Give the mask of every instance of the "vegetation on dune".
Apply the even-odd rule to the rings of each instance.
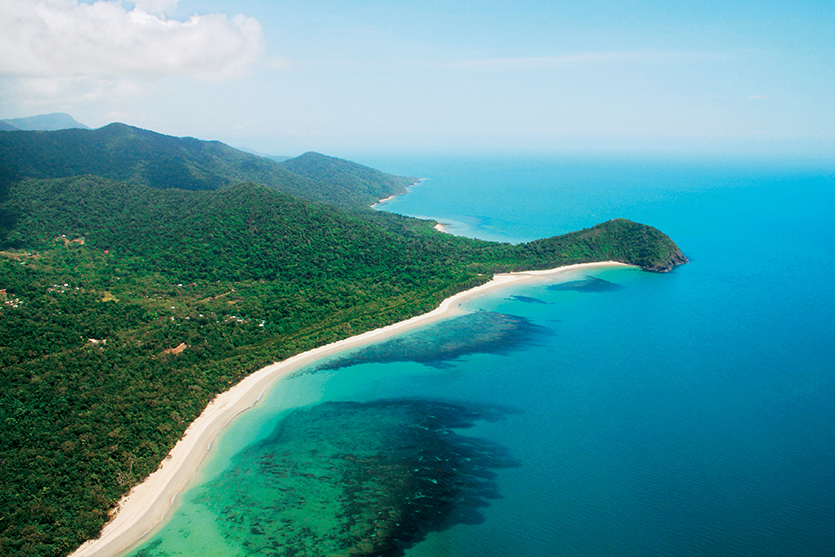
[[[654,229],[621,219],[579,232],[517,246],[454,237],[434,231],[430,222],[367,210],[369,196],[392,195],[411,180],[394,181],[349,162],[308,153],[286,167],[215,143],[166,137],[118,124],[98,130],[68,130],[60,132],[0,132],[0,424],[0,555],[64,555],[97,533],[120,496],[155,469],[207,402],[255,369],[303,351],[428,311],[449,295],[482,283],[497,271],[554,267],[562,264],[613,259],[654,268],[672,264],[681,254],[669,238]],[[303,199],[289,195],[300,184],[318,192]],[[331,204],[314,202],[330,196],[339,198]]]

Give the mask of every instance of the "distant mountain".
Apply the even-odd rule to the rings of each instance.
[[[38,115],[24,118],[6,119],[0,122],[10,126],[14,129],[28,131],[54,131],[66,129],[90,129],[89,127],[76,121],[71,115],[64,113],[49,113],[51,114]],[[8,128],[0,127],[0,130],[8,131]]]
[[[0,133],[0,166],[12,179],[31,178],[64,178],[86,175],[94,175],[159,189],[214,190],[245,182],[254,182],[276,190],[310,200],[328,203],[343,208],[358,209],[367,207],[378,200],[403,191],[402,184],[410,180],[387,175],[361,166],[320,155],[300,157],[301,161],[293,165],[278,162],[241,151],[219,142],[173,137],[117,123],[94,130],[71,129],[51,132]],[[328,168],[315,169],[317,159]]]
[[[19,129],[3,120],[0,120],[0,131],[14,131]]]

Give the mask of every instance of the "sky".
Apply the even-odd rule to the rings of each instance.
[[[303,0],[135,0],[0,0],[0,119],[64,111],[93,128],[117,121],[171,135],[213,139],[265,154],[294,156],[310,150],[331,154],[554,153],[585,151],[786,154],[835,157],[835,1],[634,0]]]

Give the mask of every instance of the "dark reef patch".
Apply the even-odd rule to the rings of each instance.
[[[598,292],[607,292],[619,290],[624,287],[621,285],[592,276],[586,276],[584,279],[546,286],[549,290],[558,291],[574,291],[587,293]]]
[[[364,363],[384,363],[412,361],[439,368],[448,367],[450,361],[462,356],[477,353],[503,354],[532,344],[539,335],[549,334],[548,329],[534,324],[522,317],[492,312],[476,312],[440,322],[425,328],[388,341],[374,344],[325,363],[311,371],[334,370]]]
[[[162,542],[163,541],[158,538],[142,546],[139,550],[132,554],[132,557],[163,557],[168,554],[162,552],[158,549]]]
[[[512,301],[516,301],[524,303],[538,304],[547,305],[551,305],[551,302],[546,302],[540,299],[532,297],[520,295],[512,295],[505,299]]]
[[[247,554],[270,555],[398,556],[430,533],[461,523],[477,523],[483,520],[480,510],[498,496],[494,470],[518,465],[503,447],[485,440],[461,435],[453,430],[470,427],[478,420],[494,421],[503,418],[509,410],[490,406],[464,405],[421,399],[396,399],[370,402],[329,402],[289,412],[268,438],[237,455],[230,472],[204,486],[197,500],[217,515],[219,527],[229,542],[246,548]]]

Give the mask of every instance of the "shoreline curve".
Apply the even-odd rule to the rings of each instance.
[[[449,297],[433,310],[406,320],[316,348],[257,370],[226,391],[217,395],[185,432],[157,469],[120,500],[98,538],[87,541],[72,553],[69,557],[115,557],[133,548],[150,533],[164,524],[176,507],[177,498],[188,488],[214,443],[227,425],[242,413],[256,405],[269,388],[292,372],[321,358],[340,351],[372,343],[462,312],[461,307],[464,302],[497,288],[529,282],[580,269],[623,266],[632,266],[619,262],[607,261],[563,266],[547,270],[495,274],[489,282]]]

